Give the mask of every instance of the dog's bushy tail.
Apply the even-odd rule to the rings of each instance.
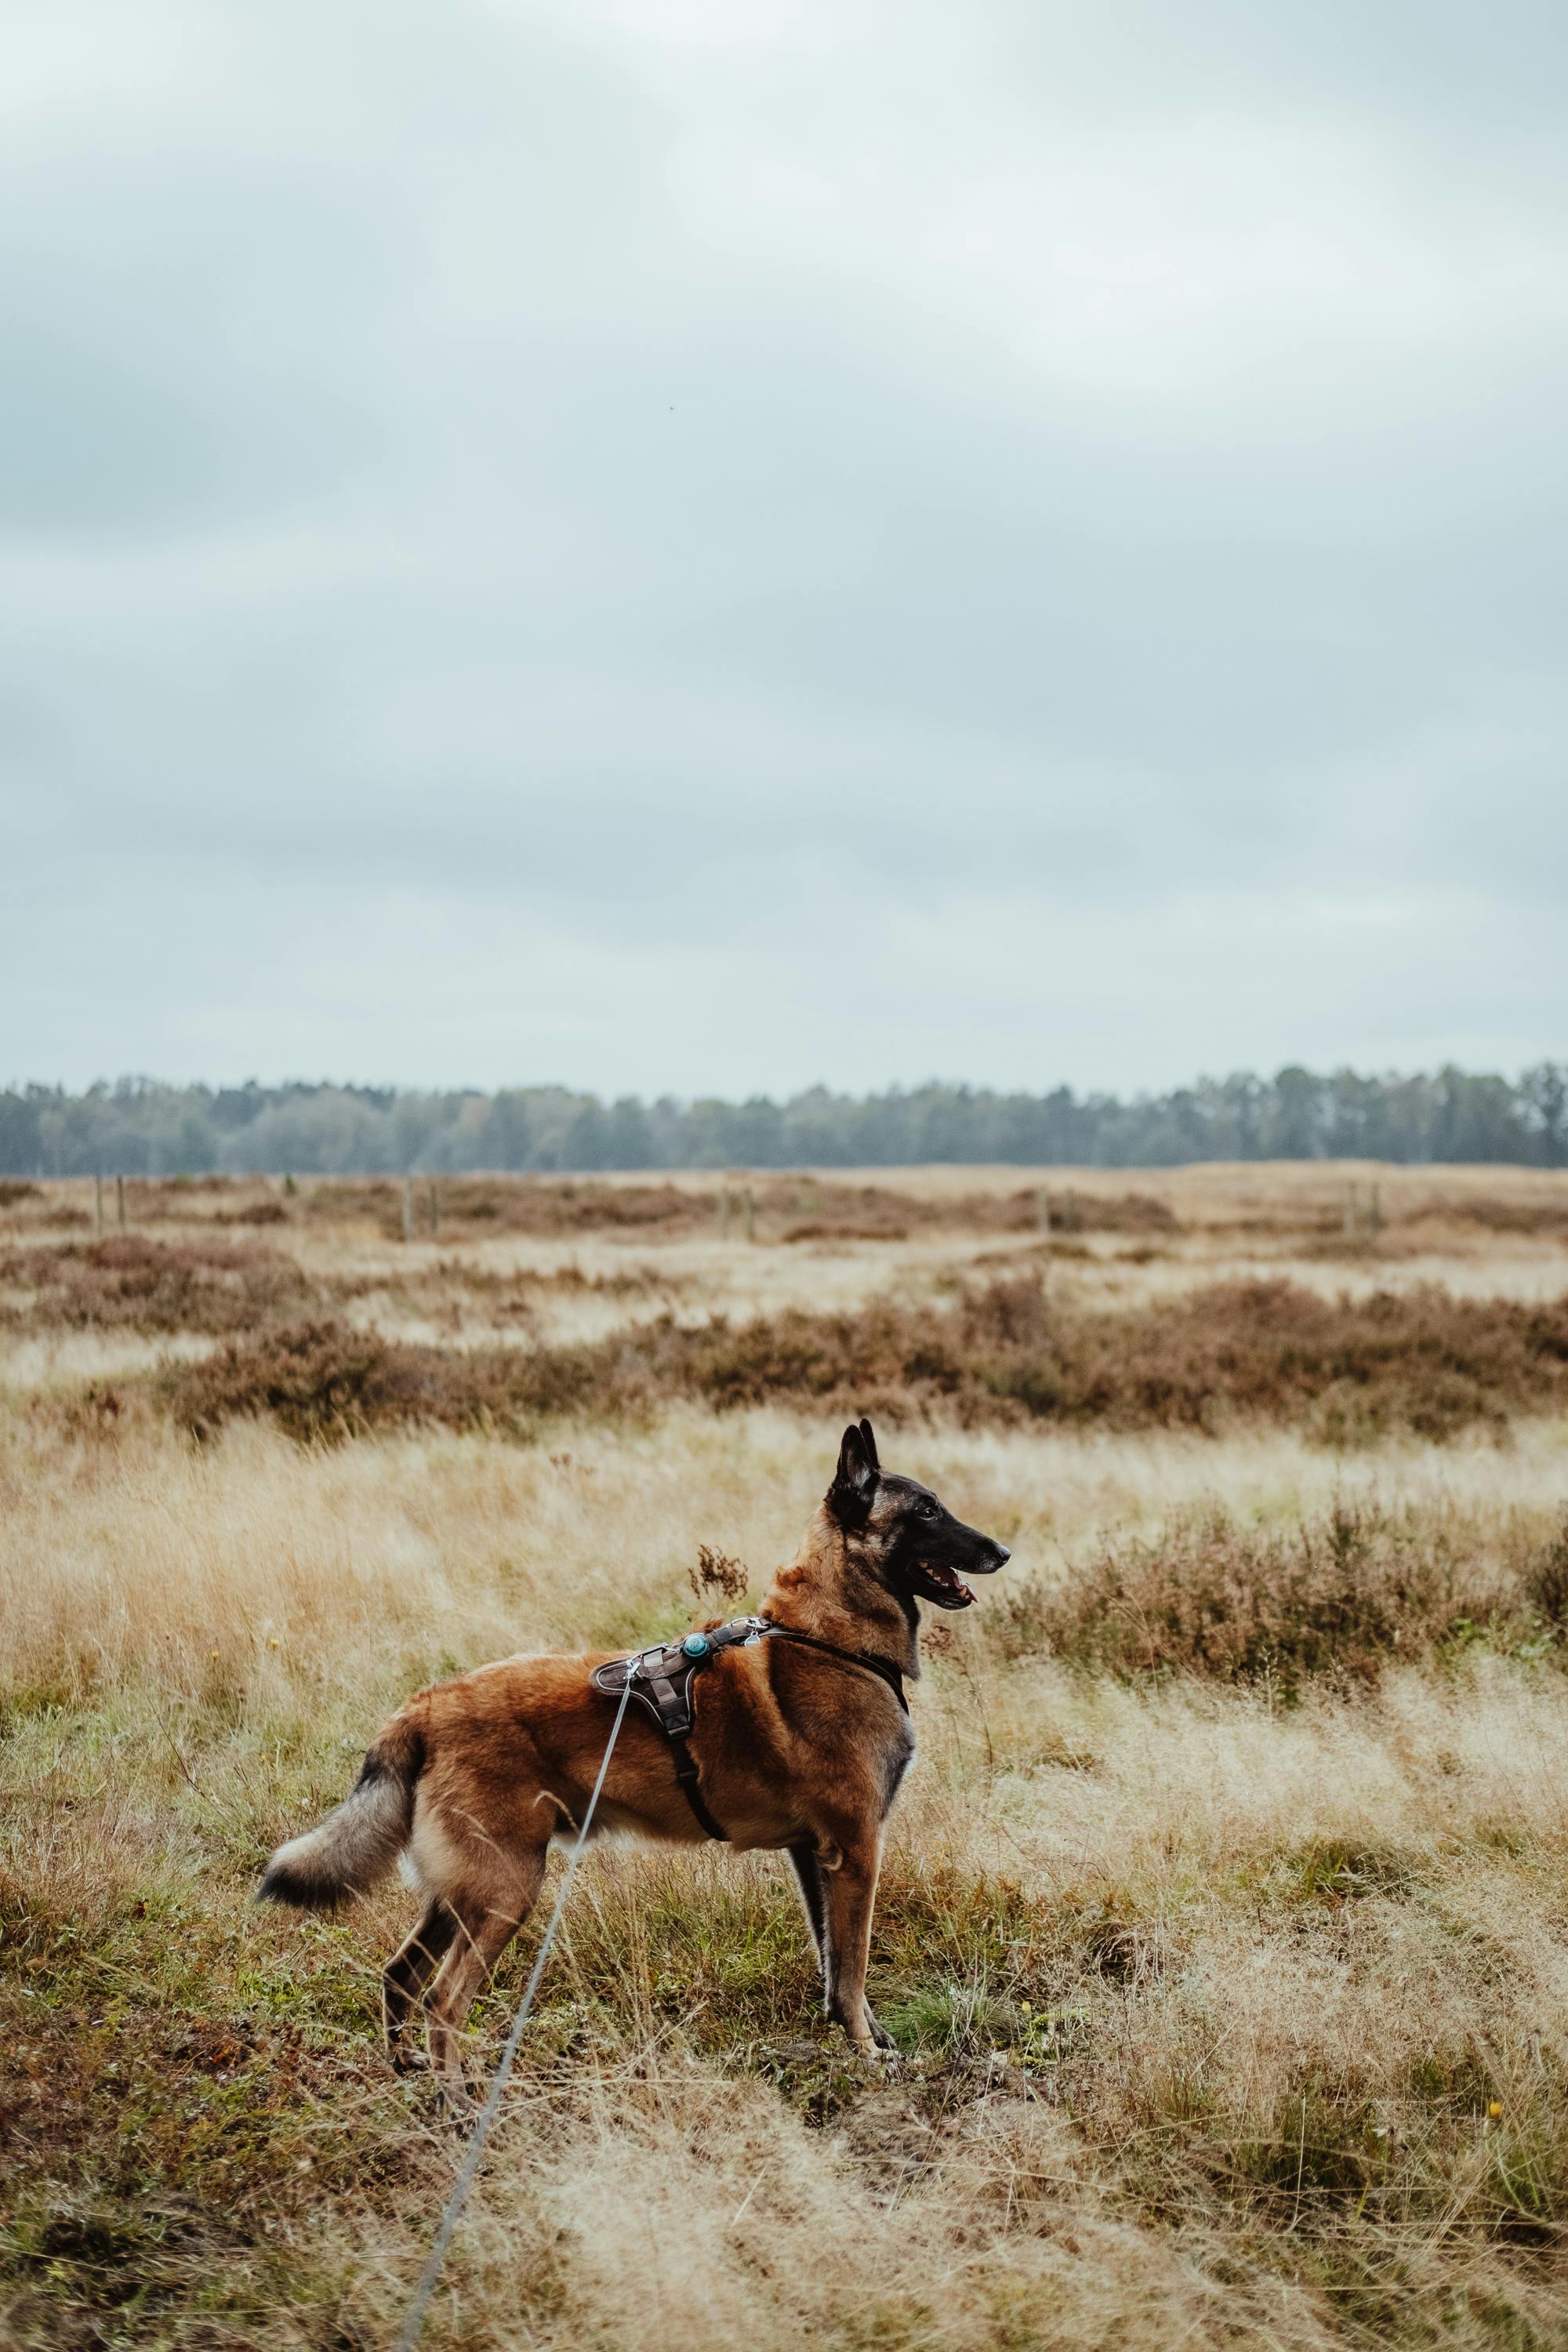
[[[418,1727],[402,1715],[394,1717],[367,1752],[358,1781],[349,1796],[319,1826],[277,1849],[266,1870],[258,1892],[261,1898],[310,1909],[331,1909],[345,1899],[364,1891],[393,1868],[411,1832],[416,1787],[424,1763],[424,1741]]]

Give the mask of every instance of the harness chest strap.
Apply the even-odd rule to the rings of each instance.
[[[629,1684],[631,1698],[640,1703],[669,1743],[677,1779],[698,1822],[709,1836],[725,1842],[728,1834],[716,1821],[700,1794],[698,1769],[688,1744],[695,1716],[691,1684],[696,1672],[721,1650],[735,1646],[752,1646],[769,1637],[786,1639],[826,1654],[852,1668],[873,1674],[891,1689],[906,1717],[909,1713],[900,1668],[881,1655],[847,1650],[819,1637],[756,1615],[730,1621],[710,1633],[691,1633],[678,1642],[606,1662],[591,1673],[593,1686],[607,1696],[618,1698]]]

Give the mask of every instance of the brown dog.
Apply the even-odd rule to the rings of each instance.
[[[859,2047],[892,2046],[864,1999],[868,1940],[885,1821],[915,1748],[900,1678],[919,1678],[918,1601],[962,1609],[974,1599],[962,1574],[992,1574],[1010,1558],[1006,1548],[955,1519],[926,1486],[881,1472],[869,1423],[846,1430],[833,1482],[792,1564],[779,1572],[762,1613],[778,1634],[714,1652],[694,1681],[691,1747],[700,1793],[689,1803],[677,1777],[671,1745],[650,1714],[627,1706],[595,1824],[682,1843],[705,1837],[694,1803],[737,1847],[787,1851],[821,1959],[826,2010]],[[459,2036],[472,2000],[539,1895],[550,1842],[582,1820],[615,1718],[616,1701],[590,1680],[603,1654],[505,1659],[417,1694],[390,1720],[369,1750],[355,1790],[320,1827],[278,1850],[261,1883],[263,1897],[324,1908],[373,1885],[406,1851],[428,1907],[384,1972],[384,2023],[395,2062],[402,2063],[416,2011],[427,2011],[433,2062],[450,2089],[461,2090]]]

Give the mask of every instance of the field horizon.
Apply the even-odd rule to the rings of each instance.
[[[787,1096],[605,1097],[558,1085],[437,1090],[317,1082],[172,1085],[142,1076],[99,1082],[75,1093],[57,1085],[0,1086],[0,1177],[170,1176],[180,1171],[310,1174],[635,1171],[879,1168],[1005,1164],[1023,1171],[1376,1158],[1395,1164],[1568,1166],[1568,1066],[1545,1058],[1511,1078],[1446,1066],[1433,1072],[1314,1072],[1293,1063],[1265,1077],[1247,1071],[1128,1096],[1060,1084],[1042,1091],[936,1081],[856,1095],[816,1085]]]

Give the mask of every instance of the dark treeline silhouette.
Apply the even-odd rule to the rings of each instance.
[[[571,1171],[1005,1162],[1022,1165],[1165,1166],[1198,1161],[1357,1157],[1400,1162],[1519,1162],[1555,1168],[1568,1163],[1568,1066],[1543,1062],[1513,1081],[1447,1067],[1433,1076],[1317,1075],[1292,1066],[1268,1080],[1245,1074],[1125,1101],[1109,1094],[1002,1094],[943,1083],[858,1097],[815,1088],[786,1100],[613,1102],[556,1087],[432,1093],[320,1084],[178,1088],[140,1077],[99,1084],[78,1095],[34,1084],[0,1092],[0,1173],[15,1178],[117,1171],[143,1177],[221,1172],[355,1174],[407,1171]]]

